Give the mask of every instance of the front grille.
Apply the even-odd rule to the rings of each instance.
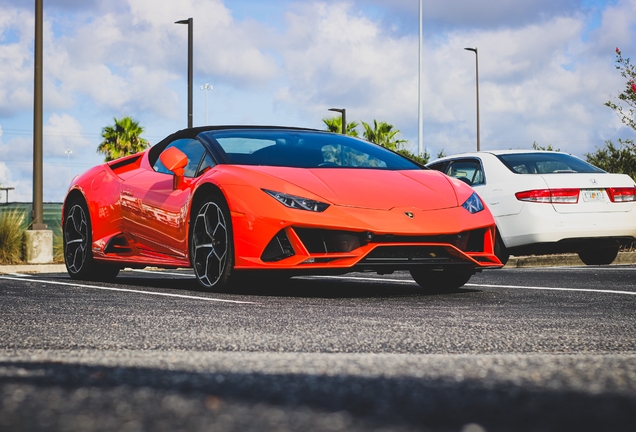
[[[416,236],[382,235],[373,235],[371,241],[374,243],[444,243],[451,244],[465,252],[483,252],[484,248],[484,241],[485,229],[476,229],[478,230],[467,231],[455,234],[428,236]]]
[[[444,264],[462,261],[449,254],[446,248],[437,246],[378,246],[365,257],[361,260],[359,264],[366,265],[398,265],[405,264],[409,265],[414,264]]]
[[[367,244],[367,240],[370,234],[365,232],[351,232],[347,231],[303,228],[294,227],[294,229],[304,245],[310,253],[330,253],[349,252],[362,246]]]

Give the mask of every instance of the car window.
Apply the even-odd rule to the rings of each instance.
[[[343,135],[321,132],[320,131],[251,129],[252,130],[228,130],[203,132],[199,137],[213,146],[218,146],[229,163],[243,165],[278,166],[304,168],[364,168],[398,170],[413,170],[422,168],[408,159],[377,145],[358,139]]]
[[[534,152],[530,153],[515,153],[511,154],[497,155],[504,165],[513,172],[519,174],[581,173],[602,173],[604,171],[582,160],[570,155],[562,153],[542,152]]]
[[[445,174],[463,181],[472,186],[483,184],[485,183],[485,176],[480,161],[473,159],[468,160],[459,160],[451,161],[445,171]]]
[[[211,156],[208,152],[206,152],[202,162],[201,163],[199,167],[198,171],[196,175],[197,177],[202,174],[209,170],[211,168],[216,165],[216,164]]]
[[[444,161],[435,163],[427,165],[426,165],[428,168],[442,172],[445,172],[445,168],[448,163],[447,161]]]
[[[184,177],[195,177],[202,172],[199,168],[200,165],[204,156],[208,156],[203,144],[195,139],[189,138],[182,138],[174,141],[165,147],[163,151],[166,151],[168,148],[175,147],[182,151],[188,157],[188,162],[184,170]],[[166,168],[159,157],[152,166],[154,170],[161,173],[172,175],[173,173]],[[206,158],[207,162],[213,164],[212,158]]]

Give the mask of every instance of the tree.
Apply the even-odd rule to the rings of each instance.
[[[533,141],[532,147],[534,150],[545,151],[553,151],[558,152],[561,150],[558,148],[553,148],[552,144],[548,144],[548,146],[547,147],[541,146],[535,141],[534,143]]]
[[[399,150],[402,145],[408,141],[396,138],[400,133],[399,129],[394,129],[394,126],[385,122],[379,122],[374,119],[374,124],[373,128],[368,124],[363,121],[362,124],[365,130],[363,133],[364,138],[369,141],[395,151]]]
[[[130,117],[125,117],[120,119],[114,118],[114,125],[105,126],[102,130],[102,136],[103,140],[97,148],[97,152],[105,155],[105,161],[109,161],[117,159],[121,157],[137,153],[147,148],[150,144],[145,140],[139,136],[145,131],[139,124]]]
[[[586,160],[589,163],[608,172],[615,173],[621,173],[630,175],[634,179],[636,179],[636,155],[633,150],[635,143],[631,140],[623,140],[619,139],[619,147],[616,147],[610,140],[606,141],[605,147],[597,150],[593,153],[589,153],[585,154]]]
[[[616,69],[619,70],[622,76],[627,79],[624,89],[618,96],[618,104],[610,100],[604,104],[609,107],[617,113],[624,124],[636,131],[636,123],[634,117],[636,106],[636,67],[630,63],[630,59],[623,57],[619,48],[616,48]]]
[[[342,117],[338,116],[333,117],[322,118],[323,123],[327,126],[327,130],[331,132],[338,133],[342,133]],[[355,122],[347,122],[346,129],[346,134],[350,136],[357,137],[359,136],[356,128],[360,123],[353,121]]]
[[[396,151],[396,152],[401,155],[418,163],[422,165],[424,165],[428,163],[430,159],[430,154],[425,148],[423,154],[417,155],[405,149],[400,149]]]
[[[626,140],[618,139],[619,147],[615,146],[610,140],[606,141],[605,147],[597,150],[593,153],[585,154],[586,160],[590,163],[608,172],[621,173],[627,174],[636,180],[636,147],[633,140],[627,139]],[[621,75],[626,81],[623,91],[617,97],[617,102],[607,101],[605,105],[612,109],[621,119],[622,123],[636,131],[636,123],[634,117],[636,110],[636,67],[632,65],[629,58],[624,58],[618,46],[615,51],[616,55],[615,68],[620,71]]]

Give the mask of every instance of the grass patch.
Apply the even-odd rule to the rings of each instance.
[[[26,214],[23,210],[14,209],[0,212],[0,263],[5,264],[18,264],[22,262],[21,258],[22,254],[23,237],[25,229],[25,224]]]

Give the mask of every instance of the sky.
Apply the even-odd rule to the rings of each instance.
[[[96,151],[104,127],[113,124],[113,119],[130,116],[144,127],[144,136],[152,145],[173,132],[187,127],[187,27],[173,22],[192,17],[194,34],[194,125],[240,124],[293,126],[324,129],[323,118],[337,115],[328,108],[347,108],[347,121],[386,121],[400,130],[409,150],[418,152],[418,90],[419,0],[163,0],[44,0],[43,106],[44,202],[62,202],[71,178],[104,160]],[[463,48],[478,47],[481,149],[530,149],[534,142],[583,157],[611,140],[636,138],[634,131],[623,126],[618,116],[603,103],[616,98],[626,85],[615,65],[617,46],[625,57],[636,58],[636,0],[488,0],[423,0],[422,16],[423,32],[421,81],[423,146],[434,157],[441,151],[448,155],[476,149],[475,54]],[[0,0],[0,185],[16,189],[9,192],[9,201],[32,201],[34,0]],[[208,83],[212,90],[200,89]]]

